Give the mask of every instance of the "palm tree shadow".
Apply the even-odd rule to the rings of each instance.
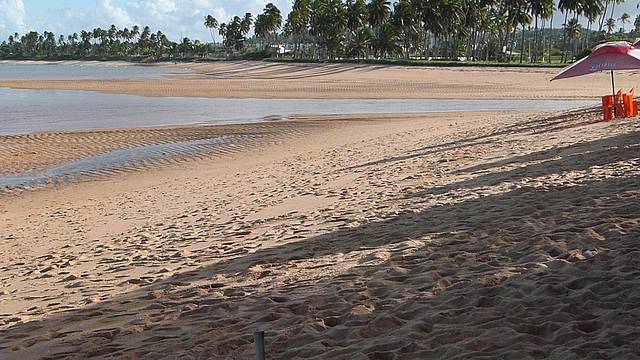
[[[418,157],[435,154],[440,152],[461,149],[477,145],[488,144],[503,136],[518,134],[529,134],[551,132],[577,127],[585,126],[600,122],[600,120],[594,118],[594,115],[598,113],[599,109],[580,109],[553,116],[530,120],[504,127],[497,131],[486,134],[461,140],[452,141],[441,144],[422,147],[409,151],[407,154],[368,162],[339,170],[342,171],[348,171],[361,168],[407,160]],[[584,117],[589,120],[585,120],[579,117]],[[574,119],[579,116],[577,120]]]
[[[242,65],[237,68],[224,71],[220,70],[214,72],[204,73],[204,75],[217,78],[251,79],[272,80],[270,79],[293,80],[312,78],[338,74],[366,69],[367,65],[331,64],[325,64],[312,66],[295,64],[287,64],[287,67],[277,63],[263,63],[259,65]]]
[[[638,158],[640,145],[637,141],[640,132],[635,131],[609,138],[557,148],[542,151],[485,164],[474,166],[456,171],[456,174],[482,173],[494,169],[499,169],[506,166],[515,167],[510,170],[485,173],[481,175],[457,182],[431,188],[411,194],[406,196],[422,198],[428,195],[436,195],[464,189],[483,188],[494,186],[505,182],[516,183],[521,180],[547,176],[554,174],[560,175],[568,172],[589,170],[590,168],[609,164],[613,162],[620,162]]]

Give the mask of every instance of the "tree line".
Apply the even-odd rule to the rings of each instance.
[[[169,40],[165,34],[160,31],[154,32],[147,26],[141,28],[137,25],[130,28],[118,29],[114,24],[108,29],[96,28],[92,30],[73,34],[56,36],[53,32],[45,31],[41,34],[34,31],[21,35],[17,33],[9,36],[7,40],[0,43],[0,58],[17,58],[125,58],[138,57],[145,58],[183,58],[208,55],[209,45],[202,43],[198,40],[193,41],[187,38],[178,43]]]
[[[185,38],[178,42],[171,41],[161,31],[153,32],[148,26],[119,29],[114,25],[107,29],[96,28],[90,31],[57,36],[51,32],[14,34],[0,44],[0,58],[112,58],[117,57],[162,59],[225,58],[256,54],[261,56],[284,55],[300,59],[434,59],[533,62],[570,61],[602,41],[631,38],[640,32],[640,16],[631,24],[631,15],[626,13],[614,18],[616,7],[625,0],[560,0],[557,6],[554,0],[397,0],[393,4],[388,0],[294,0],[292,9],[285,17],[274,4],[268,3],[260,14],[247,13],[222,23],[209,14],[202,23],[211,33],[211,43]],[[562,22],[561,28],[553,28],[552,24]]]

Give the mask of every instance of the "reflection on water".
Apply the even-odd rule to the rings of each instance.
[[[253,122],[272,117],[284,117],[292,115],[321,115],[344,114],[381,113],[458,112],[504,110],[562,110],[595,105],[594,101],[576,100],[462,100],[396,99],[374,100],[352,99],[339,100],[317,99],[215,99],[197,98],[151,97],[78,91],[54,90],[26,90],[0,89],[0,135],[6,135],[44,131],[68,131],[104,128],[124,128],[203,123]]]

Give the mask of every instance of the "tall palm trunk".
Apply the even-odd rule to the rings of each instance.
[[[613,0],[612,3],[612,7],[611,14],[610,18],[613,18],[615,13],[616,1],[617,0]]]
[[[534,37],[533,54],[530,54],[531,60],[532,61],[537,62],[538,50],[538,16],[536,13],[535,18]]]
[[[542,27],[541,25],[542,31],[542,35],[541,44],[542,46],[540,47],[541,53],[541,61],[544,62],[545,58],[544,59],[545,54],[546,40],[546,34],[544,30],[546,25],[546,20],[544,19],[542,19]]]
[[[509,60],[511,63],[513,54],[513,49],[515,45],[515,41],[516,37],[517,28],[515,25],[514,28],[512,32],[511,37],[509,49]]]
[[[485,44],[486,42],[485,51],[485,59],[488,63],[490,56],[490,48],[488,43],[486,31],[484,31],[482,37],[482,43]]]
[[[473,41],[472,56],[473,59],[476,60],[478,56],[478,48],[479,40],[478,40],[480,36],[479,33],[480,32],[476,29]]]
[[[577,50],[580,43],[579,39],[579,35],[574,38],[574,48],[572,51],[572,60],[574,59],[577,53]],[[578,12],[576,11],[573,19],[577,21],[578,17]]]
[[[472,45],[472,40],[475,29],[476,28],[472,28],[472,31],[468,34],[467,38],[466,47],[466,57],[468,61],[471,57]]]
[[[405,54],[405,58],[407,61],[410,57],[411,53],[411,33],[409,28],[408,30],[405,26],[405,32],[404,30],[405,36],[404,35]]]
[[[502,48],[506,49],[506,45],[508,42],[508,34],[507,30],[503,35],[502,29],[500,29],[498,35],[498,46],[496,50],[496,60],[498,60],[498,58],[502,52]]]
[[[553,22],[555,15],[555,13],[552,13],[551,21],[549,23],[549,32],[548,57],[548,63],[551,64],[552,60],[552,41],[553,35],[552,37],[553,26]]]
[[[610,0],[606,0],[602,15],[599,23],[598,33],[602,32],[603,27],[606,20],[606,16]]]
[[[588,24],[586,33],[584,38],[584,42],[582,47],[583,49],[588,47],[589,45],[589,36],[591,31],[592,21],[589,21]]]
[[[433,34],[432,53],[435,57],[439,57],[440,53],[439,52],[438,45],[439,47],[438,36],[435,34]]]
[[[511,60],[510,59],[510,49],[509,47],[511,43],[511,37],[512,31],[507,28],[504,35],[504,42],[499,50],[499,51],[503,51],[501,50],[504,49],[504,59],[507,61]]]
[[[563,63],[567,61],[565,61],[566,53],[566,43],[567,33],[566,28],[568,20],[569,11],[567,10],[565,13],[565,18],[564,23],[562,28],[563,30],[563,39],[562,52],[562,56],[561,60]]]
[[[521,38],[521,46],[520,59],[519,61],[522,65],[523,62],[525,46],[525,40],[524,42],[525,34],[525,27],[523,23],[522,27]]]

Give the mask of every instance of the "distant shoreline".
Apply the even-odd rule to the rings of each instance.
[[[570,64],[501,63],[497,62],[471,61],[437,60],[401,59],[392,60],[384,59],[360,59],[356,60],[350,59],[330,60],[308,59],[278,58],[267,58],[258,60],[251,60],[272,63],[303,64],[351,64],[423,67],[468,67],[523,68],[546,69],[556,69],[565,67]],[[103,64],[107,63],[142,66],[150,66],[168,64],[172,65],[179,64],[201,64],[225,62],[249,61],[246,59],[196,58],[176,59],[160,59],[156,60],[152,59],[125,59],[95,58],[65,59],[35,58],[33,59],[0,59],[0,63],[50,63],[54,64],[71,62],[74,63],[90,63]]]
[[[150,63],[121,60],[88,60],[86,59],[70,60],[30,59],[19,60],[11,59],[4,60],[0,60],[0,64],[32,64],[45,65],[52,64],[50,65],[63,64],[77,64],[101,66],[159,66],[174,65],[174,62],[158,62]]]

